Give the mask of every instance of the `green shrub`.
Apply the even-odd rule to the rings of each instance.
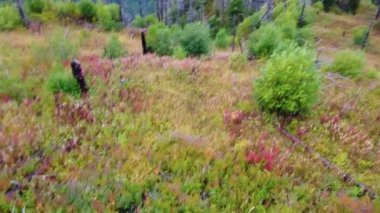
[[[47,66],[55,62],[60,62],[73,59],[77,54],[77,46],[69,38],[65,37],[65,33],[63,29],[57,29],[50,35],[47,42],[39,43],[32,43],[31,48],[32,55],[34,59],[38,64]]]
[[[77,5],[73,2],[69,1],[67,2],[63,2],[57,3],[58,13],[59,17],[64,18],[75,18],[79,17],[79,13]]]
[[[186,53],[181,46],[178,46],[174,48],[173,52],[173,56],[177,59],[185,59],[187,55]]]
[[[236,71],[240,71],[244,69],[248,63],[248,60],[245,54],[237,53],[239,54],[233,54],[229,59],[229,66],[231,70]]]
[[[331,71],[339,73],[344,76],[349,77],[357,77],[362,73],[365,63],[365,58],[364,54],[360,51],[350,50],[351,49],[347,49],[338,52],[335,57],[335,59],[330,68],[332,70]]]
[[[111,35],[108,42],[105,47],[104,50],[103,56],[108,58],[110,59],[114,59],[127,54],[127,51],[123,47],[121,43],[116,35]]]
[[[269,57],[280,43],[281,43],[282,38],[281,37],[281,31],[273,24],[267,24],[252,33],[249,38],[248,45],[248,50],[250,55],[254,55],[260,57]]]
[[[260,20],[264,13],[264,10],[259,10],[261,11],[256,12],[252,15],[244,19],[243,22],[240,23],[237,28],[237,34],[240,38],[247,39],[249,36],[255,29],[260,27]]]
[[[0,7],[0,30],[11,30],[21,25],[22,24],[21,19],[17,11],[17,9],[9,5],[5,5],[7,6]]]
[[[150,14],[144,17],[144,18],[139,15],[136,16],[132,23],[133,26],[136,27],[141,28],[145,28],[159,23],[158,19],[154,14]]]
[[[54,56],[54,59],[59,61],[70,60],[76,56],[77,52],[77,47],[66,35],[65,37],[65,33],[63,29],[58,29],[53,32],[48,41],[48,54]]]
[[[314,52],[308,49],[300,47],[296,47],[293,43],[287,50],[279,52],[275,52],[268,61],[261,75],[255,82],[253,94],[259,105],[263,110],[271,113],[275,113],[279,116],[293,116],[308,112],[316,101],[320,86],[320,82],[319,75],[315,67],[315,61],[316,57]]]
[[[310,27],[304,27],[302,28],[297,30],[297,32],[294,41],[300,46],[302,46],[306,44],[313,44],[314,34]]]
[[[22,81],[18,78],[11,76],[6,75],[2,73],[0,73],[0,98],[3,96],[7,96],[13,100],[20,101],[24,98],[31,97],[32,95],[30,90],[30,86],[27,82],[23,81]]]
[[[145,28],[146,24],[145,26],[145,20],[139,15],[137,15],[133,21],[132,24],[132,26],[139,28]]]
[[[210,47],[211,41],[209,28],[204,24],[200,22],[195,22],[197,23],[193,23],[186,25],[183,31],[180,41],[182,48],[187,52],[189,56],[199,56],[208,54],[210,51]]]
[[[27,8],[30,13],[34,13],[39,14],[43,12],[45,5],[45,1],[43,0],[27,0],[26,3]]]
[[[80,0],[79,5],[79,9],[80,15],[88,21],[93,22],[95,20],[96,16],[96,7],[94,3],[90,0]]]
[[[99,5],[97,9],[97,15],[96,15],[98,22],[100,26],[103,30],[108,31],[115,30],[119,28],[119,23],[113,19],[111,11],[106,8],[108,7],[101,5]]]
[[[147,45],[157,54],[161,56],[166,55],[172,55],[173,53],[173,42],[171,38],[172,38],[171,31],[168,27],[163,24],[157,24],[150,27],[149,28],[147,34]]]
[[[62,68],[55,68],[55,69],[49,78],[47,82],[47,88],[52,94],[61,93],[68,94],[73,96],[78,97],[80,96],[81,92],[80,88],[76,80],[69,71],[67,71]]]
[[[231,43],[231,39],[226,30],[226,29],[223,28],[219,30],[219,31],[216,35],[214,43],[216,47],[222,49],[226,49]]]
[[[357,28],[353,29],[353,41],[355,45],[362,45],[364,43],[365,37],[368,31],[368,28],[365,26],[361,26],[359,27],[355,27]]]
[[[116,22],[120,21],[121,17],[120,19],[120,12],[119,5],[114,3],[110,4],[108,4],[104,6],[106,9],[111,15],[112,20]]]
[[[150,26],[154,24],[157,24],[159,21],[155,14],[147,14],[149,15],[145,16],[144,21],[145,21],[145,25],[146,27]]]

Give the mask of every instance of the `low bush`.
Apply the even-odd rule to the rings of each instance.
[[[317,99],[320,86],[320,78],[315,66],[316,55],[313,51],[302,47],[297,47],[294,43],[286,50],[279,52],[275,52],[268,61],[260,76],[256,81],[254,87],[253,94],[259,105],[264,111],[277,114],[279,116],[295,116],[304,113],[309,112],[311,108]]]
[[[32,95],[29,86],[30,86],[27,82],[23,81],[16,77],[6,75],[2,73],[0,73],[0,99],[3,98],[9,98],[16,101],[20,102],[23,98],[31,97]]]
[[[111,17],[113,21],[117,22],[121,20],[120,13],[119,5],[114,3],[110,4],[104,5],[105,9],[111,14]]]
[[[173,56],[177,59],[185,59],[187,55],[186,53],[181,46],[178,46],[174,48],[173,52]]]
[[[183,31],[180,41],[182,48],[187,52],[189,56],[198,56],[205,55],[209,53],[211,48],[211,41],[209,28],[203,23],[199,22],[195,22],[197,23],[193,23],[186,25]]]
[[[248,64],[248,60],[245,54],[241,54],[239,53],[237,54],[233,54],[229,59],[229,66],[231,70],[236,71],[240,71],[244,69],[247,65]]]
[[[157,18],[154,14],[150,14],[144,17],[144,18],[139,15],[136,16],[132,23],[133,26],[139,28],[144,28],[148,27],[152,25],[158,24],[158,22],[159,22]]]
[[[171,38],[172,38],[171,31],[168,27],[163,24],[155,24],[157,25],[153,25],[148,29],[147,36],[147,45],[157,54],[161,56],[166,55],[172,55],[173,53],[173,42]]]
[[[231,39],[229,35],[226,30],[227,29],[221,28],[216,35],[214,43],[216,48],[224,49],[228,48],[231,43]]]
[[[335,57],[335,59],[330,67],[331,71],[339,73],[343,76],[348,77],[353,77],[353,78],[357,77],[362,73],[365,63],[365,58],[364,54],[360,51],[359,51],[347,49],[338,52]]]
[[[368,28],[365,26],[361,26],[359,27],[355,27],[357,28],[353,29],[352,34],[353,32],[353,43],[356,45],[362,45],[364,43],[365,37],[368,31]]]
[[[260,11],[254,13],[253,15],[249,16],[243,20],[244,21],[240,23],[237,28],[237,36],[243,39],[247,39],[249,36],[253,31],[254,30],[260,27],[260,20],[264,13],[264,10],[260,10]]]
[[[57,5],[58,13],[59,17],[64,18],[74,18],[72,19],[79,17],[79,13],[77,5],[73,2],[69,1],[67,2],[61,2],[57,3]]]
[[[96,17],[96,7],[94,3],[90,0],[80,0],[79,5],[79,10],[81,17],[85,19],[90,22],[91,22],[95,21]]]
[[[60,61],[70,60],[76,56],[78,50],[76,45],[66,36],[64,35],[66,34],[63,29],[57,29],[57,30],[53,32],[48,41],[48,54],[53,55],[55,60]]]
[[[280,43],[282,41],[281,32],[278,27],[277,27],[273,24],[267,24],[252,33],[249,38],[248,45],[248,51],[250,55],[254,55],[260,57],[269,57]]]
[[[120,24],[116,21],[113,19],[111,11],[106,8],[108,7],[101,5],[99,5],[97,9],[97,13],[96,15],[98,22],[100,26],[103,30],[108,31],[117,30],[119,27],[120,29]]]
[[[114,59],[125,55],[127,54],[127,52],[121,43],[116,35],[111,35],[108,42],[105,47],[104,50],[103,56],[110,59]]]
[[[43,12],[45,5],[45,1],[43,0],[27,0],[26,3],[27,10],[31,13],[34,13],[39,14]]]
[[[52,73],[47,82],[47,88],[52,94],[61,93],[68,94],[73,96],[78,97],[81,95],[81,91],[79,86],[76,80],[68,70],[67,70],[59,69],[61,70],[56,70]]]
[[[12,6],[8,5],[1,7],[0,8],[0,30],[11,30],[21,25],[22,24],[21,19],[16,8]]]

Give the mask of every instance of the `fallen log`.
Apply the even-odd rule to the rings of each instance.
[[[361,195],[363,196],[363,195],[367,194],[370,199],[372,200],[376,199],[377,195],[376,194],[371,188],[364,184],[357,181],[354,176],[346,172],[342,169],[320,154],[313,148],[309,146],[304,142],[300,139],[288,132],[281,126],[280,125],[277,129],[279,132],[291,141],[292,141],[294,145],[297,145],[303,148],[311,155],[316,157],[326,168],[330,170],[334,170],[342,180],[344,182],[350,185],[353,185],[359,187],[361,191]]]

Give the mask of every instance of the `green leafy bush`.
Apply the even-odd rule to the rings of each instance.
[[[360,51],[350,50],[351,49],[347,49],[338,52],[335,57],[335,59],[330,68],[332,70],[331,71],[339,73],[344,76],[349,77],[357,77],[362,73],[365,63],[365,58],[364,54]]]
[[[227,29],[221,28],[216,35],[214,43],[216,47],[222,49],[226,49],[231,43],[231,39],[226,30]]]
[[[132,23],[132,26],[139,28],[145,28],[145,20],[139,15],[137,15],[134,19]]]
[[[73,96],[78,97],[80,96],[81,92],[80,88],[76,80],[68,70],[64,70],[62,66],[57,66],[53,68],[53,71],[49,78],[47,82],[47,88],[52,94],[61,93],[68,94]]]
[[[173,52],[173,56],[177,59],[185,59],[187,55],[186,53],[181,46],[178,46],[174,48]]]
[[[353,41],[355,45],[362,45],[364,43],[365,37],[368,31],[368,28],[365,26],[359,26],[361,27],[356,27],[353,31]]]
[[[127,54],[127,51],[123,47],[121,43],[116,35],[111,35],[111,36],[104,50],[103,56],[108,58],[110,59],[114,59]]]
[[[248,60],[245,54],[241,54],[240,53],[236,54],[233,54],[229,59],[229,63],[230,69],[232,69],[234,71],[240,71],[244,69],[247,65],[248,64]]]
[[[275,52],[268,61],[261,75],[255,82],[253,94],[262,109],[271,113],[275,113],[280,116],[293,116],[308,112],[316,101],[320,86],[320,80],[319,75],[315,67],[315,61],[316,57],[314,52],[308,49],[300,47],[296,47],[293,43],[287,50],[279,52]]]
[[[180,41],[182,48],[187,52],[189,56],[199,56],[208,54],[210,51],[210,47],[211,41],[209,28],[203,23],[199,22],[195,22],[197,23],[193,23],[186,25],[183,31]]]
[[[70,1],[66,2],[61,2],[57,3],[57,5],[58,13],[59,17],[64,18],[75,18],[79,17],[79,13],[77,5],[73,2]]]
[[[76,56],[77,52],[77,47],[66,35],[65,37],[65,33],[63,29],[58,29],[53,32],[48,41],[48,52],[47,54],[54,56],[54,59],[59,61],[70,60]]]
[[[157,54],[161,56],[164,55],[172,55],[173,53],[173,42],[172,38],[171,31],[168,27],[163,24],[155,24],[157,25],[153,25],[148,29],[147,36],[147,45]]]
[[[96,16],[96,7],[94,3],[90,0],[80,0],[79,5],[79,7],[80,15],[88,21],[93,22],[95,20]]]
[[[247,39],[249,36],[255,29],[260,27],[260,21],[265,11],[263,10],[259,10],[261,11],[256,12],[250,16],[249,16],[243,20],[244,21],[240,23],[237,28],[237,34],[240,38]]]
[[[105,8],[111,15],[112,20],[116,22],[119,21],[120,21],[120,12],[119,5],[114,3],[110,4],[104,5]]]
[[[99,5],[97,9],[97,14],[96,16],[99,24],[102,29],[106,31],[116,30],[120,28],[122,26],[115,20],[114,19],[112,13],[106,6],[100,5]]]
[[[29,82],[21,81],[19,78],[11,76],[6,75],[2,73],[0,73],[0,98],[4,96],[6,96],[12,99],[13,100],[20,101],[24,98],[31,97],[31,93],[30,86],[28,83]]]
[[[27,8],[30,13],[34,13],[39,14],[43,12],[45,5],[45,1],[43,0],[27,0],[26,3]]]
[[[144,28],[148,27],[152,25],[158,24],[158,19],[154,14],[150,14],[144,17],[144,18],[139,15],[136,16],[132,23],[133,26],[136,27],[140,28]]]
[[[51,65],[55,62],[60,62],[73,59],[77,54],[78,49],[76,44],[72,42],[69,38],[66,37],[63,29],[60,28],[52,32],[52,33],[48,38],[48,42],[38,43],[32,43],[31,48],[32,55],[36,63],[46,66]]]
[[[11,30],[21,25],[21,19],[17,11],[17,9],[9,5],[5,5],[7,6],[0,7],[0,30]]]
[[[280,43],[282,40],[281,35],[281,31],[273,24],[266,24],[259,29],[253,32],[250,36],[248,43],[248,50],[249,54],[254,55],[260,57],[269,57]]]

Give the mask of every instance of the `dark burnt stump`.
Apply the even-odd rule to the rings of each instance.
[[[73,75],[77,81],[80,87],[83,96],[87,94],[89,89],[88,88],[83,75],[82,68],[79,61],[75,59],[71,62],[71,66],[73,74]]]
[[[147,46],[146,39],[146,31],[145,29],[141,31],[141,37],[143,52],[144,55],[150,53],[152,53],[152,50]]]

